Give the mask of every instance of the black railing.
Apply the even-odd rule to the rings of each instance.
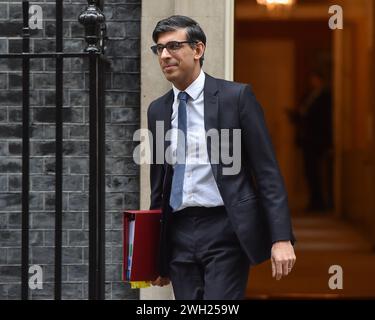
[[[26,56],[22,58],[22,84],[23,96],[22,100],[23,104],[22,118],[23,122],[22,149],[22,256],[21,260],[22,266],[21,270],[22,284],[21,295],[22,299],[28,299],[28,293],[29,247],[29,179],[30,181],[29,158],[30,153],[29,146],[29,130],[30,100],[29,96],[30,78],[30,58]],[[30,52],[30,41],[29,18],[29,5],[27,2],[23,2],[23,34],[22,32],[23,40],[22,50],[24,54]]]
[[[28,276],[29,266],[29,188],[30,172],[29,168],[30,154],[29,148],[30,86],[30,59],[50,58],[56,60],[56,149],[55,190],[55,286],[54,294],[56,300],[60,300],[62,291],[62,207],[63,135],[63,70],[64,58],[80,57],[89,60],[89,193],[89,260],[88,295],[89,299],[104,299],[105,289],[105,201],[104,177],[105,169],[104,148],[105,142],[104,81],[105,66],[108,62],[105,57],[105,47],[106,33],[105,18],[102,12],[103,6],[103,1],[88,0],[88,6],[79,16],[79,22],[84,25],[87,47],[80,53],[63,53],[63,1],[56,0],[56,52],[38,53],[30,53],[29,5],[29,1],[23,1],[22,5],[23,15],[23,48],[22,53],[0,54],[0,59],[22,59],[22,100],[23,104],[22,165],[22,221],[21,298],[25,300],[29,298]]]

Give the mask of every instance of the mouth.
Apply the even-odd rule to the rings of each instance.
[[[163,67],[164,72],[165,71],[168,71],[173,70],[171,69],[178,67],[175,65],[167,65]]]

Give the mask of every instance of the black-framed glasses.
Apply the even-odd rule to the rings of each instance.
[[[194,44],[198,42],[194,41],[169,41],[171,42],[167,42],[165,45],[159,44],[158,44],[151,46],[151,48],[152,52],[156,55],[161,55],[165,47],[171,54],[171,52],[175,52],[181,48],[183,44],[187,43]]]

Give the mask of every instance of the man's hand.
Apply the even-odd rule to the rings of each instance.
[[[293,247],[290,241],[278,241],[273,244],[271,252],[272,272],[272,276],[277,278],[275,280],[280,280],[283,276],[287,276],[291,271],[295,263],[296,258]]]
[[[160,277],[160,275],[157,279],[150,283],[154,286],[158,286],[163,287],[164,285],[168,285],[170,282],[169,278],[164,277]]]

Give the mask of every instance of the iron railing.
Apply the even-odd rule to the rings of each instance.
[[[55,245],[54,296],[56,300],[60,300],[62,293],[62,208],[63,134],[63,72],[64,58],[78,57],[89,60],[89,201],[89,256],[88,299],[104,299],[105,295],[105,195],[104,182],[105,164],[105,147],[104,79],[105,67],[108,62],[105,56],[106,27],[102,0],[88,0],[87,8],[79,15],[78,20],[85,28],[85,38],[88,46],[81,52],[75,53],[63,53],[63,1],[56,0],[56,52],[38,53],[30,53],[29,1],[23,1],[22,6],[23,15],[22,48],[22,53],[0,54],[0,59],[22,59],[22,65],[22,169],[22,223],[21,298],[25,300],[29,298],[28,276],[29,266],[29,191],[30,171],[29,167],[30,157],[29,143],[30,91],[30,60],[46,58],[56,60],[56,138],[55,205]]]

